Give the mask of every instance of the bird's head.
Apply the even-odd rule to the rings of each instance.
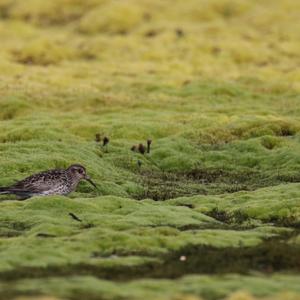
[[[97,189],[97,187],[95,183],[91,180],[90,176],[87,175],[85,167],[81,166],[83,165],[76,164],[72,164],[67,170],[71,175],[72,177],[77,179],[78,181],[78,182],[83,179],[84,180],[88,181],[90,183]]]

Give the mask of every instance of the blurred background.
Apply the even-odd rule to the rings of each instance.
[[[119,76],[126,75],[126,80],[131,80],[129,76],[137,76],[135,83],[145,80],[158,79],[168,84],[183,84],[195,76],[203,78],[225,79],[278,81],[279,85],[299,86],[299,54],[300,24],[299,20],[300,2],[292,0],[186,0],[85,0],[0,0],[0,36],[1,40],[0,59],[0,70],[2,75],[15,75],[28,66],[47,66],[60,68],[51,80],[60,85],[68,86],[67,77],[71,71],[73,76],[92,79],[96,76],[101,76],[101,84],[109,88],[110,84],[104,79],[111,75]],[[61,81],[62,71],[65,78]]]

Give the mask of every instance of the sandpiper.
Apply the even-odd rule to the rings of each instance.
[[[96,188],[97,188],[95,184],[86,173],[86,169],[81,165],[77,164],[74,164],[66,169],[55,169],[46,171],[32,175],[10,186],[6,187],[0,187],[0,195],[7,194],[13,194],[24,200],[33,196],[50,195],[66,195],[74,191],[81,180],[86,180],[92,184]]]

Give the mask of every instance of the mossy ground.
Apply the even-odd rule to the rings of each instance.
[[[2,196],[0,204],[0,299],[209,299],[300,299],[300,233],[300,109],[300,54],[300,4],[295,0],[264,1],[221,0],[181,1],[115,0],[0,0],[0,186],[4,186],[35,172],[81,162],[99,187],[98,193],[85,182],[69,197],[38,197],[20,202],[9,196]],[[152,139],[151,152],[143,155],[130,150],[133,145],[146,144],[147,139]],[[97,133],[110,139],[106,147],[94,140]]]

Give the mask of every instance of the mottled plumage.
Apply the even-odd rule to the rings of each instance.
[[[86,173],[86,171],[84,167],[78,164],[75,164],[66,169],[55,169],[46,171],[32,175],[8,187],[0,187],[0,194],[14,194],[21,198],[21,199],[25,199],[37,195],[66,195],[74,191],[81,180],[86,180],[96,187],[96,185],[92,182],[90,178]]]

